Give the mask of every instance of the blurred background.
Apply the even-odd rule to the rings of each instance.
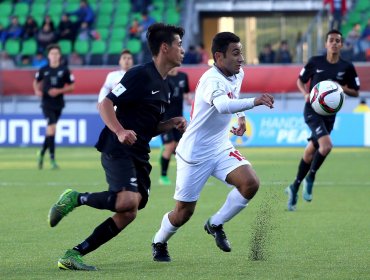
[[[336,123],[334,138],[341,146],[370,146],[370,115],[353,113],[358,104],[370,103],[370,0],[302,0],[298,1],[276,0],[161,0],[34,0],[0,1],[0,146],[38,145],[45,126],[39,105],[40,100],[33,94],[32,83],[36,70],[46,64],[45,49],[48,44],[56,42],[61,46],[64,63],[69,66],[76,79],[74,92],[65,96],[66,106],[63,112],[64,123],[58,124],[61,136],[56,140],[63,145],[92,145],[102,125],[96,107],[98,93],[108,73],[117,69],[120,54],[123,49],[128,49],[134,54],[134,64],[144,63],[151,59],[145,40],[146,29],[154,22],[163,22],[182,26],[187,30],[182,42],[186,53],[181,70],[189,75],[190,91],[194,92],[197,81],[213,62],[210,49],[213,36],[218,32],[229,31],[236,33],[241,38],[244,49],[246,77],[242,87],[242,97],[248,97],[267,92],[274,94],[277,106],[272,110],[259,108],[247,113],[250,123],[250,131],[244,140],[239,140],[238,145],[289,146],[301,146],[305,144],[306,128],[302,117],[303,99],[296,86],[296,81],[301,69],[311,56],[325,53],[324,45],[326,32],[333,27],[343,32],[345,40],[341,58],[354,62],[361,81],[360,98],[347,98],[339,117],[344,119]],[[190,105],[184,104],[186,116]],[[348,140],[348,135],[354,135],[356,140]],[[154,138],[153,146],[160,145]],[[336,137],[336,131],[341,134]]]

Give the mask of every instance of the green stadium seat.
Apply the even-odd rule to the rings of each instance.
[[[63,12],[63,4],[61,3],[53,3],[52,6],[51,4],[47,13],[48,14],[51,16],[61,16]]]
[[[355,10],[361,12],[365,12],[365,11],[370,9],[370,1],[368,0],[358,0],[357,3],[356,5],[355,3]]]
[[[109,16],[113,13],[113,9],[114,7],[112,2],[104,2],[106,1],[102,2],[101,3],[99,6],[99,15],[102,15]]]
[[[124,16],[118,15],[116,16],[115,17],[113,23],[113,27],[114,29],[119,28],[126,27],[128,24],[129,20],[128,16]]]
[[[35,39],[29,39],[24,41],[23,40],[21,54],[24,55],[32,55],[36,54],[37,50],[37,43]]]
[[[78,9],[79,9],[80,5],[79,4],[80,1],[79,1],[76,3],[70,3],[70,1],[69,1],[67,6],[66,7],[66,12],[73,12]]]
[[[41,17],[41,18],[45,15],[46,9],[46,5],[42,3],[34,3],[31,7],[30,15],[31,14],[36,20],[36,17]]]
[[[101,40],[105,40],[109,37],[110,33],[110,30],[107,28],[97,28],[96,30],[99,35],[101,39]]]
[[[108,53],[111,54],[117,54],[121,53],[121,52],[123,48],[123,42],[119,40],[117,41],[115,41],[111,40],[108,47]]]
[[[116,14],[116,16],[127,15],[131,12],[131,3],[129,2],[124,2],[120,1],[116,6],[115,8]]]
[[[0,23],[3,27],[4,29],[8,26],[10,22],[9,17],[4,17],[0,16]]]
[[[106,45],[105,41],[99,40],[95,41],[92,41],[91,46],[90,54],[104,54],[106,50]]]
[[[112,30],[111,37],[112,40],[119,40],[123,41],[126,37],[127,33],[126,29],[122,28],[116,28]]]
[[[5,42],[5,46],[4,50],[10,55],[13,56],[17,56],[20,52],[21,47],[20,46],[20,41],[15,39],[9,39]]]
[[[98,18],[96,22],[96,27],[99,28],[106,28],[110,26],[111,22],[111,17],[105,16],[98,16]]]
[[[7,17],[11,15],[12,11],[13,8],[12,3],[6,2],[2,3],[0,3],[1,18],[2,17]]]
[[[155,10],[151,12],[150,11],[150,16],[154,18],[157,22],[162,22],[163,20],[162,12],[160,11]]]
[[[180,17],[179,13],[175,10],[173,9],[169,9],[168,11],[167,9],[166,23],[176,25],[178,25],[180,21]]]
[[[61,49],[61,53],[64,55],[69,55],[72,51],[72,42],[69,40],[62,40],[58,41],[58,43]]]
[[[141,41],[137,39],[129,39],[127,43],[126,48],[130,50],[134,55],[139,53],[140,51],[141,53],[141,46],[142,48]]]
[[[78,40],[75,42],[74,51],[81,55],[84,55],[88,53],[89,51],[89,42],[87,41]]]
[[[29,11],[29,4],[21,2],[17,3],[16,3],[14,7],[13,15],[17,15],[19,17],[27,16]]]

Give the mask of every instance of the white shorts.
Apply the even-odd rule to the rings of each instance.
[[[176,200],[184,202],[192,202],[197,201],[204,186],[209,177],[212,176],[220,180],[228,185],[226,178],[228,174],[240,166],[245,165],[250,165],[250,162],[243,157],[237,149],[233,148],[224,151],[212,158],[206,161],[194,164],[191,164],[185,161],[178,155],[176,155],[177,165],[177,171],[176,188],[174,198]]]

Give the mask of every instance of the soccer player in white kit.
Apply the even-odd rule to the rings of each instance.
[[[222,181],[233,188],[228,195],[224,204],[215,215],[209,218],[204,226],[206,232],[214,237],[218,247],[225,252],[231,252],[231,247],[223,229],[223,224],[231,219],[243,209],[244,209],[256,193],[259,187],[259,180],[249,161],[245,159],[238,150],[233,147],[228,135],[229,131],[235,135],[242,136],[246,130],[244,111],[259,105],[264,105],[272,108],[274,101],[272,96],[264,93],[260,97],[243,99],[238,99],[244,74],[242,67],[244,60],[242,53],[242,46],[238,36],[230,32],[220,32],[214,38],[212,44],[212,52],[215,63],[213,67],[206,71],[199,81],[196,89],[194,102],[192,107],[190,124],[182,137],[176,150],[177,168],[177,175],[176,188],[174,196],[176,203],[175,208],[170,212],[164,215],[160,228],[153,238],[152,245],[153,260],[167,262],[171,260],[167,248],[167,242],[176,231],[189,220],[193,213],[201,191],[209,177],[213,176]],[[228,128],[233,113],[237,113],[238,117],[238,127]]]
[[[113,71],[109,73],[108,74],[104,83],[101,89],[100,90],[98,99],[98,103],[100,103],[111,91],[121,80],[124,75],[133,65],[133,56],[131,52],[126,49],[121,52],[119,62],[120,70]]]

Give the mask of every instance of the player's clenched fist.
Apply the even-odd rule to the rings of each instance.
[[[120,130],[117,134],[118,140],[123,144],[129,145],[133,145],[136,141],[137,139],[135,131],[131,130]]]

